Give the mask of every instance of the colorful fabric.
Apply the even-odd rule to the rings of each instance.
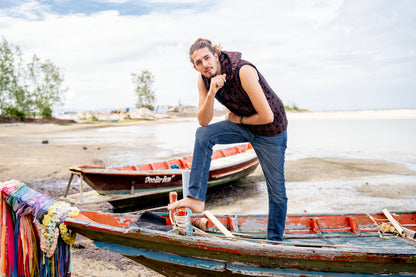
[[[74,216],[78,214],[78,209],[71,207],[68,203],[58,202],[29,188],[24,184],[14,180],[0,184],[0,244],[0,277],[30,277],[34,276],[49,277],[64,277],[71,276],[70,244],[74,243],[75,237],[75,233],[71,233],[63,223],[66,216]],[[40,235],[36,223],[35,225],[36,218],[42,225],[42,235]],[[41,245],[48,245],[44,250]]]

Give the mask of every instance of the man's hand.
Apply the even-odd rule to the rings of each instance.
[[[237,124],[240,124],[240,119],[242,117],[230,111],[226,114],[225,119],[227,120]]]
[[[223,87],[226,81],[226,74],[221,74],[223,75],[218,75],[212,78],[211,81],[209,92],[210,94],[214,94],[215,95],[219,89]]]

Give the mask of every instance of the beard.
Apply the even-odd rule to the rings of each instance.
[[[215,69],[211,67],[212,68],[208,71],[204,71],[203,74],[206,78],[210,79],[218,75],[217,69],[216,71]]]

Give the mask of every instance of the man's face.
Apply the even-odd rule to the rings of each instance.
[[[211,78],[219,74],[218,69],[219,65],[218,61],[218,57],[217,53],[213,54],[209,51],[209,49],[205,47],[194,51],[191,57],[194,63],[194,68],[204,76],[208,78]]]

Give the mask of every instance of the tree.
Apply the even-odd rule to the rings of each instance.
[[[151,72],[147,70],[143,70],[140,74],[131,73],[132,80],[136,87],[135,90],[137,97],[136,107],[139,108],[145,107],[151,109],[149,110],[154,110],[154,104],[156,100],[155,92],[152,87],[154,80],[154,76]]]
[[[62,95],[65,90],[62,87],[64,81],[60,69],[49,60],[43,61],[38,57],[34,55],[29,63],[23,66],[22,54],[17,46],[9,45],[7,41],[3,38],[0,48],[0,114],[6,116],[22,120],[26,117],[39,115],[44,118],[50,118],[52,114],[52,107],[57,104],[61,104]]]
[[[28,82],[26,86],[27,96],[32,100],[32,108],[35,114],[40,115],[44,118],[51,118],[52,110],[53,105],[62,103],[62,94],[67,89],[62,89],[63,79],[62,75],[58,67],[55,66],[51,61],[47,60],[43,62],[35,55],[33,55],[31,62],[27,64],[27,72],[26,74]]]
[[[0,45],[0,112],[6,109],[9,109],[15,106],[13,100],[15,97],[14,93],[17,91],[17,74],[15,66],[15,59],[17,58],[21,59],[21,53],[19,48],[15,46],[11,45],[3,38],[3,39]]]

